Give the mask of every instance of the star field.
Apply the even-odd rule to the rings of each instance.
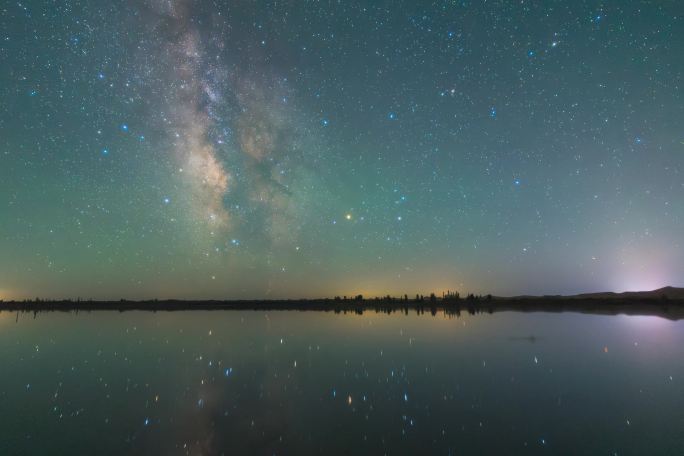
[[[684,103],[681,96],[684,70],[684,10],[677,2],[619,1],[593,2],[239,2],[167,0],[127,2],[9,2],[0,9],[0,299],[32,297],[153,298],[247,298],[430,293],[448,289],[495,294],[564,293],[599,290],[653,289],[665,285],[681,285],[684,274]]]

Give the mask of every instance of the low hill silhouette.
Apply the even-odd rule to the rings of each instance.
[[[576,295],[579,298],[589,298],[608,299],[612,298],[645,299],[656,299],[660,298],[673,299],[684,299],[684,288],[679,288],[670,286],[666,286],[655,290],[647,291],[631,291],[619,293],[611,292],[588,293]]]
[[[661,299],[684,300],[684,288],[668,286],[649,291],[606,292],[600,292],[584,293],[572,295],[522,295],[506,297],[497,296],[495,299],[513,300],[538,300],[542,299],[561,300],[571,300],[575,299],[580,300],[592,299],[599,300],[607,299],[626,300],[650,300]]]

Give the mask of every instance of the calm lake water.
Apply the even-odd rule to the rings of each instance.
[[[248,454],[267,455],[336,454],[415,454],[470,455],[493,454],[684,455],[684,321],[674,322],[657,317],[640,317],[508,312],[457,317],[366,313],[362,315],[288,311],[207,311],[203,312],[114,312],[22,314],[0,312],[0,454]]]

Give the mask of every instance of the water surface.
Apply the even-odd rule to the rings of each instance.
[[[350,454],[431,454],[452,455],[513,454],[684,455],[684,321],[671,321],[657,317],[600,316],[569,313],[504,313],[453,316],[366,312],[362,315],[288,311],[190,311],[186,312],[153,312],[28,313],[0,312],[0,454]]]

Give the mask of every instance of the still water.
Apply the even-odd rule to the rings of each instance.
[[[684,321],[675,322],[657,317],[600,316],[569,313],[502,313],[456,316],[366,313],[362,315],[296,311],[102,312],[82,313],[0,314],[0,454],[247,454],[268,455],[335,454],[415,454],[470,455],[493,454],[684,455]]]

